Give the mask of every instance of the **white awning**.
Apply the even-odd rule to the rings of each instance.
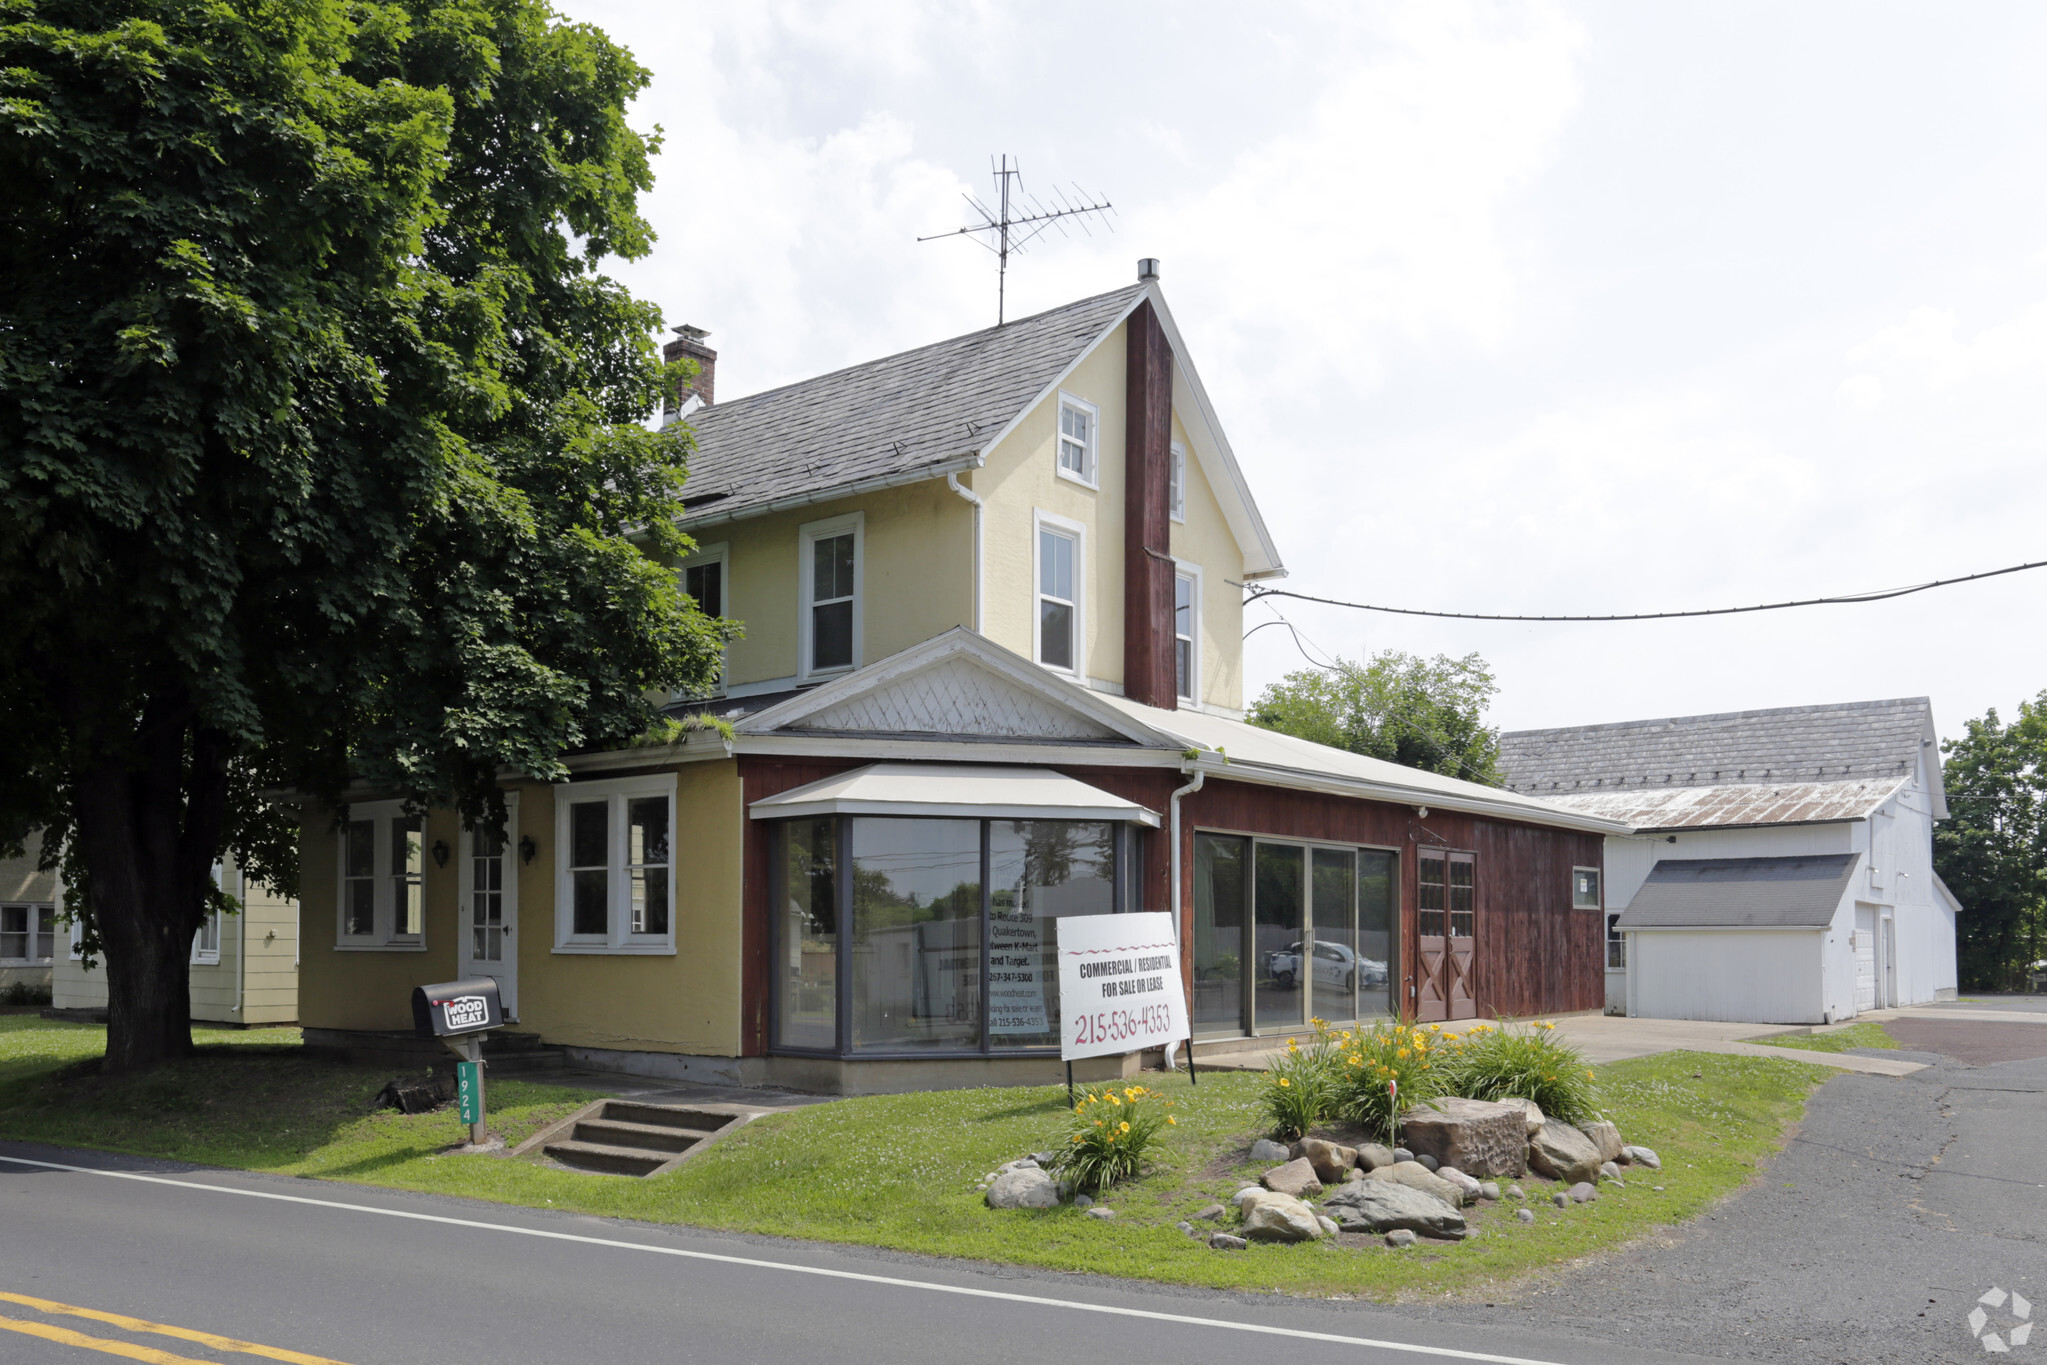
[[[1046,768],[891,763],[870,765],[753,802],[749,812],[754,819],[780,819],[832,814],[1026,820],[1039,819],[1130,821],[1157,828],[1160,816],[1138,804]]]

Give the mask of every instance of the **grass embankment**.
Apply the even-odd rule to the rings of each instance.
[[[1593,1204],[1561,1212],[1547,1205],[1548,1181],[1523,1180],[1538,1215],[1532,1226],[1516,1222],[1510,1203],[1467,1210],[1482,1236],[1393,1252],[1362,1236],[1220,1254],[1180,1234],[1172,1224],[1229,1195],[1261,1172],[1245,1158],[1258,1127],[1255,1074],[1208,1073],[1191,1089],[1183,1076],[1146,1077],[1176,1100],[1174,1145],[1153,1173],[1110,1192],[1115,1221],[1088,1219],[1072,1209],[991,1212],[973,1186],[1003,1161],[1057,1144],[1067,1119],[1063,1088],[985,1089],[850,1099],[764,1117],[664,1178],[645,1180],[578,1174],[492,1157],[441,1154],[464,1135],[451,1111],[412,1116],[367,1111],[390,1072],[337,1066],[262,1047],[278,1034],[208,1034],[204,1042],[235,1044],[141,1078],[104,1080],[77,1064],[99,1054],[104,1030],[35,1020],[0,1020],[0,1137],[116,1150],[589,1213],[1212,1287],[1390,1298],[1408,1291],[1463,1291],[1618,1245],[1654,1227],[1691,1217],[1748,1181],[1827,1073],[1800,1061],[1679,1053],[1614,1064],[1599,1071],[1600,1105],[1629,1139],[1657,1149],[1665,1169],[1640,1173]],[[492,1083],[493,1129],[514,1141],[590,1097],[577,1092],[507,1080]]]
[[[1886,1031],[1881,1023],[1864,1021],[1852,1024],[1837,1030],[1825,1033],[1776,1035],[1753,1040],[1764,1045],[1821,1052],[1844,1052],[1853,1048],[1876,1049],[1897,1049],[1902,1045]]]

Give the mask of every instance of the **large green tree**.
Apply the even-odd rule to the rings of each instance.
[[[2021,703],[2016,720],[2006,724],[1995,709],[1967,722],[1963,736],[1943,743],[1944,778],[1951,818],[1935,827],[1934,868],[1964,908],[1956,923],[1960,986],[1975,990],[2023,990],[2027,965],[2047,956],[2047,691],[2035,700]]]
[[[657,143],[627,126],[624,108],[649,75],[596,29],[561,22],[541,0],[0,0],[0,711],[0,845],[43,828],[89,908],[110,988],[109,1068],[138,1068],[190,1050],[187,946],[213,898],[209,869],[224,849],[280,888],[296,884],[299,809],[264,799],[283,789],[335,801],[351,781],[479,816],[493,811],[499,770],[552,779],[565,751],[642,734],[655,717],[650,692],[710,680],[721,638],[658,561],[674,551],[686,446],[643,425],[662,392],[655,312],[599,272],[606,257],[644,254],[653,237],[636,208]]]
[[[1334,667],[1302,669],[1267,687],[1254,702],[1249,717],[1256,724],[1329,746],[1475,782],[1498,784],[1498,729],[1485,725],[1485,711],[1498,686],[1480,655],[1421,657],[1387,649],[1362,662],[1339,658]]]

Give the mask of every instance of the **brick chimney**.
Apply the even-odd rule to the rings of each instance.
[[[1165,709],[1177,709],[1174,624],[1175,576],[1170,550],[1169,494],[1173,355],[1162,325],[1148,300],[1131,313],[1127,323],[1125,604],[1124,609],[1124,692],[1133,701]],[[1140,280],[1157,280],[1157,262],[1149,258],[1140,263]]]
[[[678,339],[665,344],[662,356],[667,363],[684,357],[697,363],[697,373],[694,378],[683,382],[678,392],[667,406],[671,410],[683,403],[694,393],[706,407],[713,403],[715,370],[717,352],[705,344],[709,331],[684,323],[672,329]]]

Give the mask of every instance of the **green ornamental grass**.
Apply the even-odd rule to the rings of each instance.
[[[1520,1026],[1505,1021],[1498,1025],[1479,1023],[1467,1030],[1455,1044],[1443,1077],[1450,1093],[1477,1100],[1529,1099],[1537,1104],[1546,1116],[1575,1124],[1596,1117],[1595,1076],[1581,1052],[1557,1038],[1554,1025],[1544,1022]]]
[[[1098,1192],[1122,1180],[1141,1174],[1150,1164],[1148,1154],[1155,1145],[1162,1145],[1166,1131],[1177,1125],[1172,1101],[1159,1091],[1142,1085],[1090,1087],[1071,1112],[1066,1150],[1055,1159],[1054,1168],[1071,1180],[1076,1191]]]

